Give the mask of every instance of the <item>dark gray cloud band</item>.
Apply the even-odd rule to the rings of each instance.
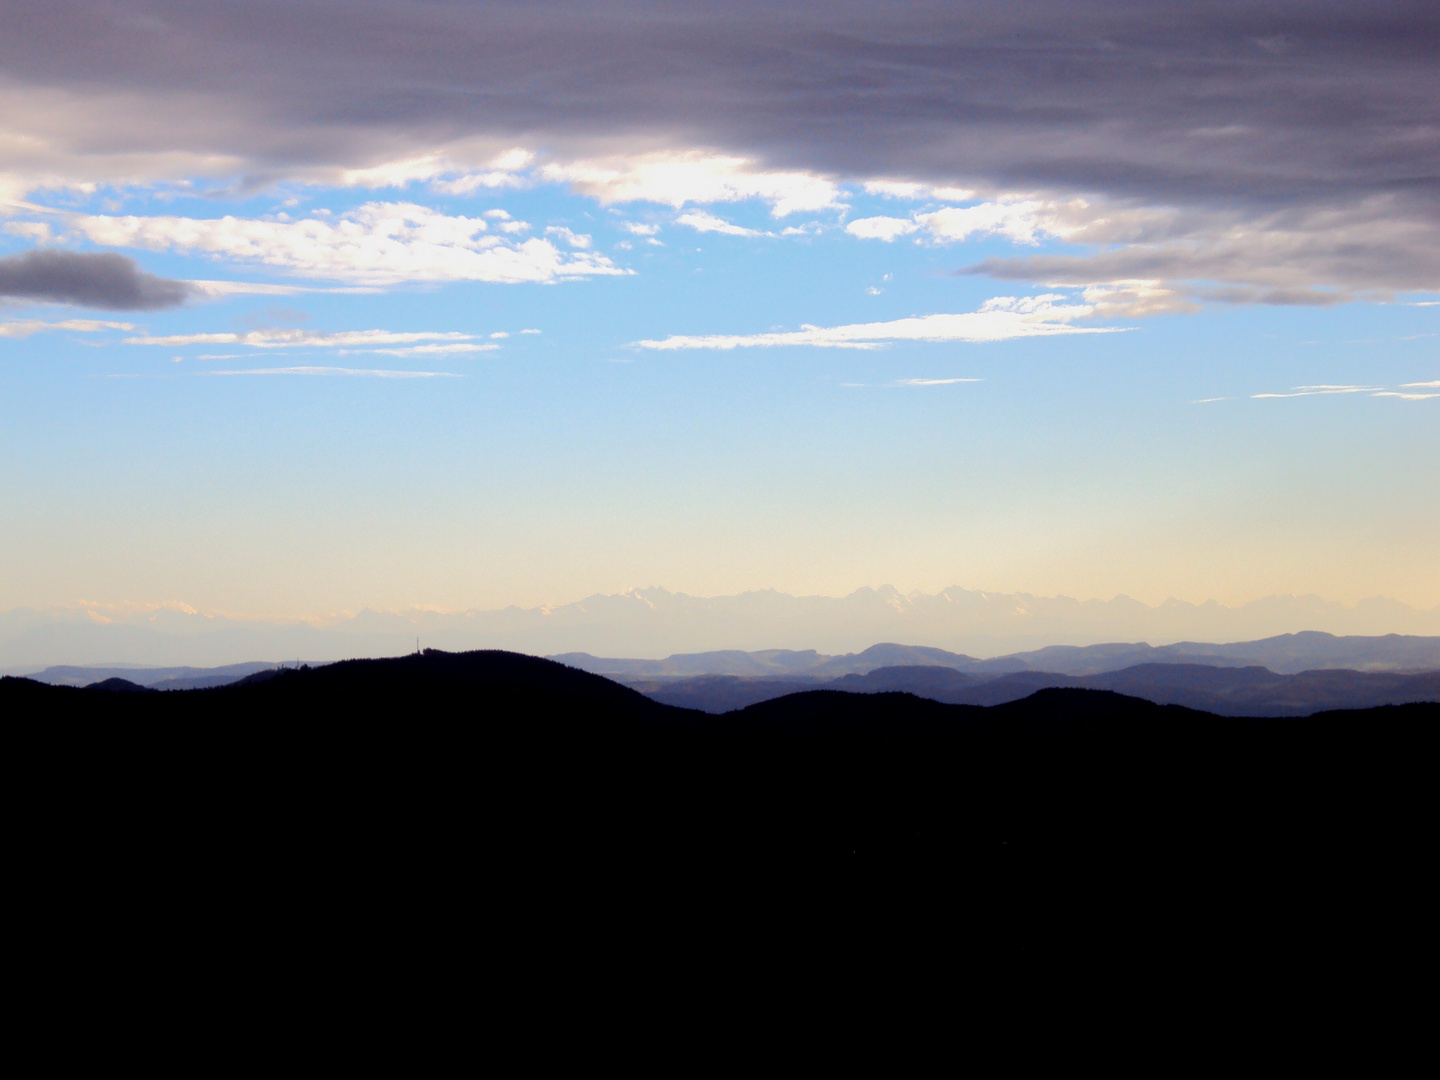
[[[1184,281],[1189,298],[1310,304],[1440,286],[1440,5],[1431,0],[1093,0],[864,0],[604,0],[535,4],[529,0],[125,0],[0,1],[0,134],[17,133],[5,171],[108,181],[148,177],[139,161],[193,161],[240,192],[285,179],[394,161],[474,138],[556,157],[692,147],[739,153],[772,167],[810,169],[842,178],[887,177],[1090,198],[1100,203],[1093,226],[1068,238],[1095,255],[990,261],[976,269],[998,277],[1073,282]],[[1166,218],[1128,214],[1127,206],[1174,211]]]
[[[1378,194],[1440,205],[1440,6],[1430,1],[1133,2],[894,0],[887,2],[613,0],[595,3],[419,2],[415,0],[126,0],[0,0],[0,71],[12,85],[132,94],[148,106],[65,134],[99,152],[181,149],[237,155],[256,173],[280,175],[297,164],[363,164],[437,141],[481,134],[566,143],[646,139],[742,151],[774,164],[843,174],[978,180],[1179,203],[1269,204],[1343,202]]]
[[[65,303],[93,308],[117,310],[152,310],[178,306],[189,297],[191,287],[185,282],[162,278],[142,271],[132,259],[115,253],[81,253],[53,250],[36,250],[0,259],[0,297],[37,301]]]

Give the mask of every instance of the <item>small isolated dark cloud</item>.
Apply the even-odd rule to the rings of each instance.
[[[159,277],[142,271],[132,259],[115,253],[81,253],[52,250],[34,250],[23,254],[0,259],[0,297],[75,304],[86,307],[119,310],[149,310],[174,307],[184,302],[191,292],[188,283]]]

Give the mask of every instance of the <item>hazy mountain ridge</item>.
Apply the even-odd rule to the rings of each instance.
[[[83,687],[117,677],[142,687],[160,690],[196,689],[230,684],[257,672],[280,666],[272,662],[246,662],[209,668],[185,666],[175,667],[113,666],[103,667],[85,667],[70,665],[53,665],[37,672],[26,674],[29,678],[52,685]]]
[[[936,594],[904,593],[887,586],[859,589],[845,597],[795,596],[768,590],[705,599],[655,588],[591,597],[562,606],[443,613],[431,611],[379,612],[366,610],[349,617],[309,621],[263,621],[204,614],[179,605],[137,610],[90,605],[0,613],[0,669],[16,671],[67,662],[109,667],[124,663],[204,666],[235,663],[255,656],[302,657],[325,660],[404,653],[422,645],[455,650],[496,647],[542,655],[586,652],[601,656],[659,656],[733,649],[756,651],[815,649],[827,655],[844,655],[878,641],[922,641],[941,650],[987,657],[1062,644],[1077,646],[1119,641],[1212,642],[1250,640],[1310,630],[1346,635],[1440,635],[1440,606],[1428,612],[1378,597],[1348,606],[1311,596],[1274,596],[1236,607],[1171,600],[1152,607],[1123,596],[1107,601],[984,592],[953,587]]]
[[[1338,637],[1324,632],[1309,631],[1252,641],[1213,644],[1192,642],[1156,647],[1141,643],[1110,643],[1086,646],[1058,646],[982,659],[937,648],[884,643],[841,656],[827,656],[812,650],[723,651],[673,655],[661,660],[602,658],[583,653],[560,654],[551,658],[601,675],[654,678],[705,675],[780,676],[827,679],[897,666],[933,666],[980,674],[1038,671],[1083,676],[1146,663],[1195,664],[1226,667],[1263,666],[1281,675],[1319,668],[1416,672],[1440,669],[1440,638],[1398,635]]]
[[[900,692],[948,704],[989,707],[1021,700],[1041,690],[1062,688],[1112,691],[1160,705],[1175,705],[1225,716],[1292,717],[1339,709],[1364,709],[1421,702],[1440,702],[1440,672],[1406,674],[1330,669],[1280,675],[1264,668],[1185,664],[1144,664],[1099,674],[1082,676],[1023,670],[1001,675],[978,675],[934,665],[885,667],[828,681],[724,675],[706,675],[675,679],[617,678],[621,682],[665,704],[720,714],[800,692],[820,690],[870,694]]]

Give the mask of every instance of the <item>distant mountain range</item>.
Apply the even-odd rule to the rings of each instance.
[[[982,675],[1037,671],[1079,676],[1090,675],[1146,663],[1195,664],[1228,667],[1261,666],[1282,674],[1322,668],[1343,668],[1361,671],[1440,671],[1440,638],[1395,635],[1338,637],[1324,632],[1301,632],[1254,641],[1217,644],[1186,642],[1158,647],[1141,644],[1114,643],[1085,646],[1056,646],[984,659],[939,649],[886,643],[874,645],[860,652],[834,656],[810,650],[721,651],[673,655],[661,660],[599,658],[585,653],[558,654],[550,658],[598,674],[632,677],[677,677],[701,675],[784,676],[823,680],[895,666],[936,666]]]
[[[1001,675],[976,675],[937,665],[885,667],[828,681],[759,676],[707,675],[668,679],[618,676],[617,680],[662,703],[719,714],[797,693],[819,690],[872,694],[901,692],[944,703],[987,707],[1022,700],[1042,689],[1065,688],[1108,690],[1162,705],[1178,705],[1219,715],[1261,717],[1305,716],[1334,709],[1361,709],[1418,702],[1440,702],[1440,671],[1412,674],[1331,669],[1281,675],[1262,668],[1169,663],[1139,665],[1100,674],[1080,676],[1024,670]]]
[[[138,666],[86,667],[67,665],[55,665],[30,675],[34,680],[57,686],[83,687],[114,679],[121,679],[140,687],[157,690],[183,690],[209,688],[231,684],[258,672],[280,667],[273,662],[248,662],[211,668],[183,667],[142,667]]]
[[[1216,646],[1189,642],[1163,647],[1123,644],[1049,648],[983,660],[939,649],[886,644],[842,656],[824,656],[813,651],[721,652],[673,656],[661,661],[603,659],[575,653],[554,658],[608,676],[665,703],[720,713],[806,690],[822,689],[864,693],[904,692],[947,703],[989,706],[1022,699],[1042,688],[1073,687],[1110,690],[1152,701],[1236,716],[1300,716],[1334,708],[1362,708],[1415,701],[1440,701],[1440,637],[1339,637],[1311,632]]]
[[[1118,641],[1163,643],[1244,641],[1309,630],[1346,635],[1440,635],[1440,608],[1427,611],[1377,597],[1349,607],[1312,596],[1276,596],[1235,607],[1170,600],[1153,606],[1122,596],[1107,601],[997,593],[951,588],[936,594],[908,593],[885,586],[859,589],[845,597],[795,596],[769,590],[706,599],[655,588],[592,597],[562,606],[466,611],[361,612],[352,616],[309,620],[265,621],[210,615],[179,605],[120,607],[91,604],[0,613],[0,670],[32,671],[52,664],[214,666],[265,657],[336,660],[348,657],[394,655],[423,646],[450,649],[503,648],[537,654],[586,652],[604,656],[661,656],[729,649],[811,649],[842,656],[878,641],[918,642],[983,658],[1054,645],[1086,645]]]

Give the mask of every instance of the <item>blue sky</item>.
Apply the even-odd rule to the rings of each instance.
[[[1241,602],[1276,593],[1315,593],[1349,603],[1379,594],[1425,609],[1440,604],[1440,280],[1427,263],[1392,280],[1341,268],[1357,236],[1426,236],[1434,216],[1357,188],[1349,203],[1260,205],[1242,198],[1018,178],[953,162],[840,167],[752,140],[629,134],[600,148],[544,131],[492,133],[483,127],[415,143],[373,145],[248,176],[246,134],[222,164],[144,129],[121,165],[75,136],[46,161],[1,162],[0,255],[121,253],[146,275],[192,284],[182,305],[122,310],[15,294],[0,305],[0,607],[174,602],[253,617],[308,617],[369,608],[534,606],[650,584],[706,596],[763,588],[833,595],[880,583],[933,592],[950,585],[1051,595]],[[1124,277],[1102,260],[1136,254],[1192,269]],[[69,105],[79,125],[103,94],[90,86]]]

